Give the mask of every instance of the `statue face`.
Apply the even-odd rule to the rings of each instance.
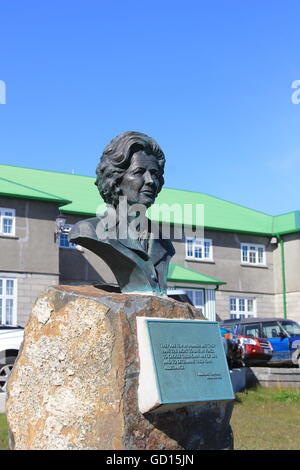
[[[130,165],[125,174],[120,185],[122,195],[127,197],[128,204],[142,204],[148,207],[153,204],[160,188],[159,175],[160,170],[158,165],[157,160],[154,156],[143,151],[138,151],[132,155],[131,161]]]

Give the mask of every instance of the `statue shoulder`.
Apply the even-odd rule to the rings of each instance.
[[[69,240],[71,241],[76,239],[80,237],[97,239],[96,229],[99,222],[99,218],[97,217],[96,217],[88,219],[82,220],[74,224],[70,232],[69,236]]]
[[[162,238],[158,240],[158,242],[159,244],[168,255],[168,256],[173,257],[175,253],[175,249],[171,240],[170,239],[166,239]]]
[[[165,248],[168,253],[171,257],[174,256],[175,252],[175,248],[174,248],[173,244],[170,239],[166,239],[164,240],[163,240]]]

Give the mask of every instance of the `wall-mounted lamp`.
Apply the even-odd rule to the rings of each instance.
[[[277,245],[278,244],[278,240],[276,236],[272,237],[270,240],[270,244],[273,245]]]
[[[58,231],[62,228],[61,227],[65,225],[66,224],[66,220],[67,220],[65,216],[63,214],[59,214],[56,219],[57,220],[55,220]]]
[[[71,230],[72,229],[72,225],[66,223],[67,218],[62,214],[60,213],[57,217],[55,221],[56,225],[55,237],[55,241],[56,243],[59,239],[60,235],[64,234],[67,235]],[[74,248],[83,253],[84,252],[83,248],[79,245],[77,245],[72,243],[68,243],[68,245],[64,245],[61,247],[68,248]]]

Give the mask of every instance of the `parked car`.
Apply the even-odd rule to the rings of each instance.
[[[300,365],[300,325],[295,321],[274,317],[272,318],[260,318],[232,319],[223,321],[221,325],[238,335],[249,336],[255,338],[262,338],[262,340],[267,340],[271,344],[273,351],[269,364],[273,364]]]
[[[242,364],[242,360],[241,349],[238,337],[226,329],[221,327],[220,330],[221,336],[223,341],[223,345],[227,360],[228,366],[231,370],[234,367],[240,367]]]
[[[23,340],[24,330],[22,327],[15,327],[0,325],[0,391],[5,393],[8,378],[12,370],[13,366],[18,354],[21,344]]]
[[[257,338],[250,336],[238,335],[239,340],[240,342],[241,356],[243,364],[247,366],[262,365],[266,365],[271,360],[273,352],[272,346],[268,340],[261,338]]]

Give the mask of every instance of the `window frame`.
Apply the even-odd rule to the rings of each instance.
[[[17,279],[9,277],[0,277],[0,281],[2,281],[2,293],[0,293],[1,306],[0,313],[0,324],[6,326],[16,326],[17,324]],[[7,316],[6,308],[6,304],[7,300],[13,300],[12,317],[12,323],[6,323],[6,314]],[[13,294],[6,294],[7,288],[7,282],[12,280],[13,284]]]
[[[208,261],[212,262],[214,261],[213,256],[213,243],[212,239],[206,238],[201,238],[185,237],[185,259],[190,260],[204,262]],[[207,248],[206,244],[209,244],[209,256],[204,256]],[[201,257],[195,255],[196,250],[201,250]],[[190,245],[192,242],[192,246]]]
[[[234,319],[255,318],[257,317],[256,298],[252,297],[233,296],[229,296],[229,318]],[[252,310],[248,310],[248,302],[251,301],[252,303]],[[232,308],[233,304],[233,301],[235,301],[235,309]],[[244,306],[241,310],[240,306],[242,305]]]
[[[240,244],[241,260],[241,264],[245,265],[258,266],[266,266],[266,246],[262,244],[250,243],[244,243],[244,242]],[[259,262],[259,250],[262,250],[262,262]],[[251,261],[251,255],[253,258],[253,254],[255,254],[255,261]],[[244,254],[245,250],[247,254],[246,259],[244,259]]]
[[[0,207],[0,235],[2,236],[11,237],[15,236],[15,232],[16,224],[15,222],[16,218],[16,209],[12,208],[8,208]],[[11,233],[5,233],[4,230],[4,219],[7,219],[12,220],[12,229]],[[6,217],[5,212],[12,212],[13,215],[11,216],[7,216]]]

